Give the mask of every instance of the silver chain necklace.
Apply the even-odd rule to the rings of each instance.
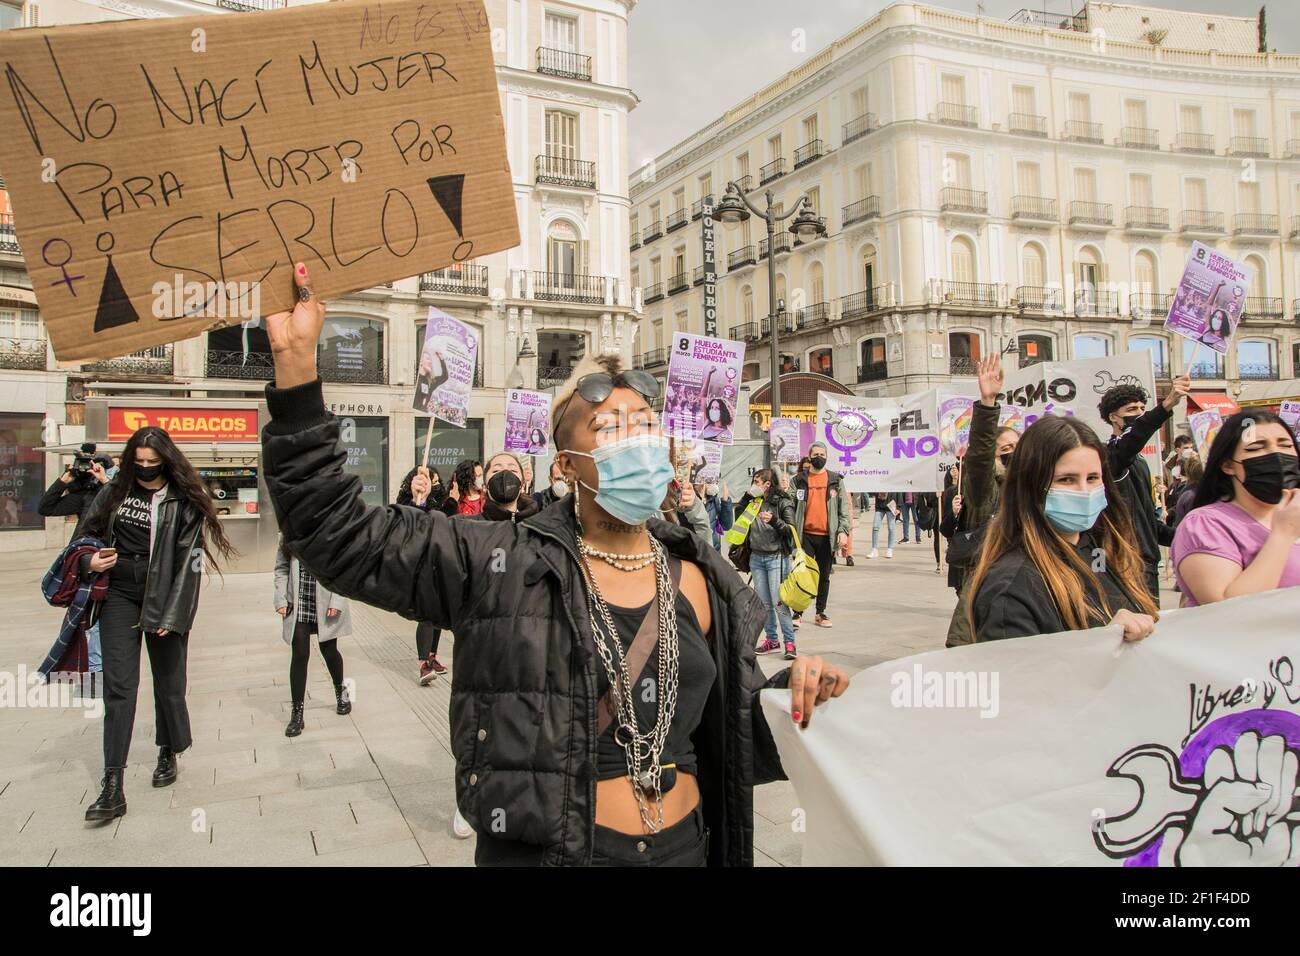
[[[647,735],[639,729],[634,703],[634,685],[610,610],[601,593],[584,555],[582,566],[587,582],[588,607],[596,645],[608,677],[616,705],[615,739],[623,749],[642,820],[650,834],[663,828],[663,803],[660,761],[677,704],[679,648],[674,596],[663,545],[651,536],[651,547],[656,570],[656,591],[658,610],[658,683],[656,723]],[[652,818],[648,797],[654,800],[656,811]],[[580,533],[577,539],[581,550],[584,544]]]

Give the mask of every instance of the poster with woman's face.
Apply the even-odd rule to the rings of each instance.
[[[681,438],[733,444],[737,398],[745,347],[741,342],[680,333],[675,336],[668,372],[664,427],[669,434]],[[674,407],[667,403],[668,394],[678,401]]]
[[[1227,353],[1230,342],[1243,314],[1247,293],[1253,281],[1255,269],[1249,262],[1234,260],[1199,242],[1194,242],[1165,324],[1166,329],[1223,354]]]

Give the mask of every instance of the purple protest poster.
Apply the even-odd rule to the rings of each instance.
[[[795,418],[777,418],[770,421],[769,436],[773,462],[786,462],[800,460],[800,420]]]
[[[1221,254],[1198,241],[1193,243],[1192,250],[1173,298],[1173,302],[1164,327],[1168,330],[1223,354],[1228,351],[1228,345],[1241,319],[1255,270],[1252,266]]]
[[[547,393],[512,389],[508,391],[506,417],[505,450],[532,456],[549,454],[551,396]]]
[[[696,441],[691,452],[689,480],[693,484],[712,484],[720,481],[723,451],[723,445],[710,441]]]
[[[677,438],[707,440],[729,445],[733,443],[736,402],[745,347],[743,343],[677,332],[670,358],[664,402],[664,425],[669,434]]]
[[[458,427],[466,427],[469,398],[477,365],[478,340],[474,331],[450,315],[430,306],[423,347],[421,353],[413,405],[415,410],[429,413],[438,419]]]

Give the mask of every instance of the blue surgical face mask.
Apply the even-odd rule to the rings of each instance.
[[[597,468],[599,487],[594,489],[581,482],[582,486],[596,495],[595,502],[610,515],[629,525],[638,525],[661,514],[660,508],[675,473],[668,454],[668,440],[660,435],[640,434],[600,446],[590,454],[571,450],[565,453],[592,458]]]
[[[1103,485],[1097,487],[1089,492],[1078,492],[1053,488],[1047,492],[1044,507],[1045,514],[1049,522],[1059,531],[1064,534],[1083,532],[1093,527],[1107,506],[1107,501]]]
[[[119,466],[113,466],[105,471],[107,479],[110,481],[114,479],[118,473],[119,469]]]

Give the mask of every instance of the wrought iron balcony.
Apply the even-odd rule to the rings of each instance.
[[[888,361],[880,361],[857,367],[857,375],[856,380],[858,384],[884,380],[888,378]]]
[[[753,244],[747,245],[728,254],[727,260],[729,271],[742,267],[746,265],[751,265],[757,263],[757,249]]]
[[[0,338],[0,369],[13,370],[45,370],[47,359],[46,339]]]
[[[845,205],[842,209],[842,225],[847,226],[853,223],[880,217],[880,196],[869,196],[861,200]]]
[[[681,210],[676,210],[669,214],[666,220],[666,232],[671,232],[687,225],[689,221],[688,216],[688,211],[684,206]]]
[[[340,365],[336,360],[329,360],[324,354],[318,354],[318,362],[319,374],[324,382],[339,384],[363,384],[378,385],[387,383],[385,364],[382,358],[371,360],[364,359],[357,365]]]
[[[690,288],[691,283],[690,278],[687,273],[683,272],[673,275],[669,280],[667,286],[669,296]]]
[[[780,333],[784,334],[796,332],[796,318],[795,314],[788,311],[783,311],[778,314],[779,325],[778,326]],[[771,321],[770,317],[762,317],[760,325],[761,337],[768,337],[771,327]]]
[[[1062,311],[1062,290],[1058,288],[1021,286],[1016,288],[1016,297],[1021,311],[1027,311],[1043,313],[1052,313]]]
[[[488,292],[488,267],[481,265],[464,265],[423,273],[420,278],[419,287],[420,292],[428,292],[486,296]]]
[[[1121,142],[1124,147],[1151,150],[1159,150],[1159,135],[1158,130],[1140,127],[1132,127],[1126,126],[1121,129]]]
[[[1211,154],[1215,153],[1214,134],[1181,132],[1175,135],[1174,150],[1188,153]]]
[[[819,302],[801,309],[796,313],[798,327],[803,328],[829,324],[831,318],[831,311],[829,302]]]
[[[598,304],[605,302],[606,281],[605,276],[535,271],[532,274],[534,298],[541,300]]]
[[[1258,363],[1238,365],[1238,378],[1244,381],[1269,381],[1279,379],[1279,369],[1275,365]]]
[[[574,52],[538,46],[536,71],[545,74],[580,80],[588,80],[592,79],[591,57]]]
[[[760,168],[760,185],[764,185],[786,174],[785,157],[780,157]]]
[[[642,229],[642,240],[644,244],[648,244],[663,235],[663,226],[661,220],[656,220]]]
[[[1292,319],[1298,324],[1300,324],[1300,298],[1298,298],[1293,300],[1292,305]]]
[[[0,213],[0,252],[8,252],[21,255],[21,250],[14,225],[13,215],[9,213]]]
[[[987,192],[958,187],[944,187],[940,192],[940,205],[941,211],[960,214],[979,215],[988,215]]]
[[[704,204],[706,199],[713,204],[713,197],[710,193],[707,197],[703,197],[692,204],[691,211],[691,219],[695,220],[702,217]]]
[[[1279,297],[1260,297],[1250,296],[1246,298],[1244,313],[1244,319],[1273,320],[1280,320],[1284,317],[1283,300]]]
[[[662,300],[665,296],[664,284],[661,282],[656,282],[646,288],[644,292],[643,301],[646,305],[657,301]]]
[[[1104,143],[1102,124],[1075,120],[1065,122],[1064,134],[1063,138],[1070,141],[1097,144]]]
[[[640,248],[642,243],[641,242],[640,231],[638,230],[631,234],[629,247],[631,252]]]
[[[275,375],[274,365],[271,353],[252,351],[247,352],[209,349],[206,354],[205,369],[205,377],[225,379],[267,381],[273,380]]]
[[[1071,201],[1069,208],[1069,222],[1073,225],[1086,225],[1109,226],[1113,224],[1113,208],[1111,204],[1082,201]]]
[[[1085,287],[1078,290],[1075,295],[1074,312],[1077,317],[1102,318],[1113,318],[1119,316],[1119,293],[1111,291],[1102,291]]]
[[[1045,138],[1047,134],[1046,117],[1038,115],[1014,112],[1009,115],[1008,122],[1008,128],[1010,132],[1019,134],[1036,136]]]
[[[640,356],[640,363],[642,368],[653,368],[667,364],[667,350],[662,348],[647,351]]]
[[[973,376],[978,374],[978,361],[970,356],[950,356],[949,363],[950,374],[955,375],[966,375]]]
[[[573,366],[566,365],[558,366],[539,366],[537,370],[537,387],[540,391],[564,385],[572,375]],[[481,382],[476,380],[475,387],[481,386]]]
[[[861,138],[878,129],[877,115],[869,112],[844,123],[842,129],[842,144],[846,145],[857,139]]]
[[[1170,367],[1167,363],[1163,363],[1153,358],[1153,376],[1158,381],[1171,379],[1171,374]]]
[[[1044,197],[1018,195],[1012,197],[1012,220],[1018,220],[1044,222],[1057,222],[1059,218],[1058,208],[1056,199]]]
[[[1162,319],[1167,317],[1171,304],[1172,296],[1168,294],[1152,293],[1131,293],[1129,297],[1129,312],[1131,317],[1146,319]]]
[[[761,338],[760,329],[758,323],[754,322],[750,322],[731,327],[729,334],[729,338],[734,341],[755,341]]]
[[[735,180],[735,184],[742,193],[748,193],[753,191],[753,179],[752,174],[746,174]]]
[[[1300,158],[1300,139],[1289,139],[1287,141],[1284,153],[1284,158],[1292,159]]]
[[[1300,236],[1300,215],[1293,215],[1289,231],[1289,237],[1294,239]]]
[[[1269,158],[1269,142],[1267,138],[1259,137],[1231,137],[1229,141],[1228,154],[1246,157]]]
[[[870,315],[884,308],[884,286],[876,286],[863,291],[840,297],[840,317],[843,321]]]
[[[798,169],[824,156],[826,152],[823,141],[820,139],[816,139],[795,150],[794,157],[794,168]]]
[[[1169,227],[1169,213],[1167,208],[1158,207],[1128,206],[1124,208],[1126,229],[1133,231],[1167,231]]]
[[[540,184],[549,184],[581,188],[594,188],[596,184],[596,163],[589,161],[584,161],[562,156],[538,155],[535,162],[535,183]]]
[[[774,250],[777,255],[790,252],[792,247],[792,240],[791,235],[787,232],[782,231],[775,234],[774,239]],[[759,243],[759,259],[766,259],[768,255],[768,240],[765,236]]]
[[[936,106],[936,118],[939,123],[965,127],[978,127],[978,111],[976,107],[958,103],[940,102]]]
[[[986,308],[997,308],[997,288],[996,284],[944,280],[943,285],[944,301],[946,305]]]
[[[1224,216],[1222,212],[1199,210],[1184,210],[1180,231],[1184,233],[1195,234],[1221,234],[1224,230]]]
[[[692,272],[692,284],[697,286],[703,284],[705,279],[705,273],[704,266],[696,266]]]
[[[1238,214],[1233,216],[1233,235],[1275,236],[1279,234],[1278,216],[1274,214]]]
[[[98,361],[83,366],[84,371],[102,374],[151,375],[171,376],[174,372],[173,345],[166,344],[126,355]]]
[[[1223,357],[1216,353],[1212,361],[1199,361],[1188,366],[1187,373],[1192,380],[1222,380],[1226,379]],[[1206,350],[1198,350],[1203,356]]]

